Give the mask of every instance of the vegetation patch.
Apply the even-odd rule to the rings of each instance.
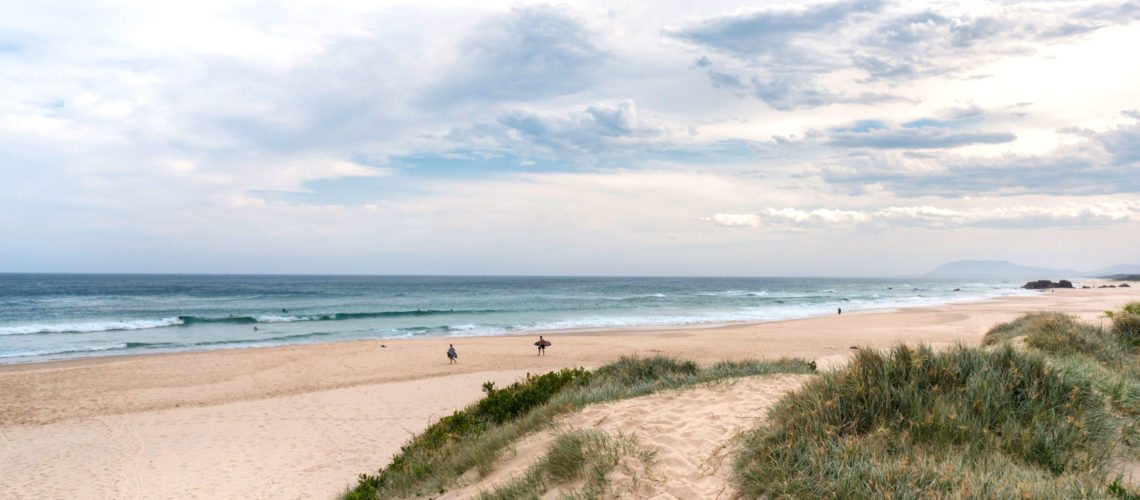
[[[373,474],[362,474],[355,488],[345,493],[345,499],[402,498],[439,494],[458,478],[469,471],[476,470],[482,477],[488,473],[505,449],[522,437],[543,428],[559,416],[590,404],[635,397],[666,389],[678,388],[726,378],[781,373],[813,373],[814,364],[801,360],[722,362],[703,368],[694,363],[658,356],[649,358],[626,357],[591,372],[582,369],[566,370],[529,378],[502,389],[495,389],[491,383],[483,384],[487,396],[471,406],[438,421],[403,447],[388,466]]]
[[[825,375],[783,398],[770,412],[768,424],[747,434],[736,464],[737,481],[744,496],[843,497],[1034,497],[1055,498],[1098,497],[1140,498],[1120,477],[1123,463],[1136,463],[1140,446],[1140,365],[1137,348],[1140,302],[1106,315],[1112,319],[1110,328],[1086,324],[1061,313],[1033,313],[995,327],[985,336],[982,349],[958,346],[944,353],[899,346],[888,352],[861,351],[846,369]],[[1026,349],[1016,351],[1008,341],[1022,337]]]
[[[862,350],[845,370],[825,375],[781,400],[770,412],[770,425],[749,434],[737,463],[737,476],[745,496],[848,497],[1047,496],[1083,497],[1103,488],[1099,484],[1115,448],[1117,429],[1099,394],[1085,381],[1069,379],[1039,356],[1019,352],[1007,346],[992,351],[958,346],[941,354],[924,347],[897,346],[887,353]]]
[[[652,466],[655,453],[640,447],[632,436],[624,435],[612,436],[602,431],[586,430],[567,433],[557,438],[546,455],[520,476],[503,485],[481,494],[480,500],[516,500],[537,498],[554,489],[579,481],[584,483],[580,488],[566,493],[562,497],[590,499],[616,493],[611,491],[607,476],[620,466],[627,477],[635,479],[646,472]]]

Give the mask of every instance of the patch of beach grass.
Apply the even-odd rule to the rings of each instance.
[[[1020,352],[1007,345],[989,350],[958,346],[939,354],[926,347],[912,348],[900,345],[887,352],[861,350],[846,369],[825,374],[784,398],[770,411],[768,424],[746,435],[735,468],[740,491],[746,497],[853,497],[857,498],[1004,497],[1080,498],[1105,495],[1104,481],[1117,453],[1121,423],[1109,410],[1102,395],[1085,378],[1069,376],[1038,354]]]
[[[1114,410],[1129,418],[1140,417],[1140,356],[1137,350],[1137,342],[1140,337],[1140,302],[1133,302],[1116,311],[1108,311],[1105,315],[1113,320],[1109,328],[1081,323],[1071,316],[1058,313],[1035,313],[995,327],[985,336],[984,345],[994,345],[1016,337],[1024,337],[1027,346],[1046,355],[1051,363],[1065,372],[1067,376],[1086,379],[1108,400]],[[1140,440],[1126,439],[1129,445],[1140,446]],[[1135,422],[1128,422],[1126,426],[1134,426]]]
[[[662,390],[679,388],[728,378],[781,373],[813,373],[813,363],[795,359],[763,361],[723,362],[704,368],[690,362],[657,356],[649,358],[626,357],[591,372],[582,369],[566,370],[529,378],[503,389],[495,389],[490,383],[484,386],[488,396],[471,406],[442,419],[414,438],[393,458],[391,463],[376,474],[362,474],[355,488],[343,494],[346,499],[401,498],[440,493],[468,471],[475,470],[481,476],[488,474],[496,461],[509,446],[524,436],[543,428],[560,416],[590,404],[636,397]]]
[[[983,346],[991,346],[1020,337],[1024,338],[1025,344],[1030,347],[1055,356],[1066,356],[1077,355],[1088,356],[1105,365],[1121,366],[1130,361],[1133,355],[1133,350],[1131,346],[1121,342],[1119,336],[1098,326],[1081,323],[1072,316],[1056,312],[1030,313],[1007,323],[1000,324],[992,328],[983,339]]]
[[[652,466],[655,452],[639,447],[633,436],[625,435],[612,436],[602,431],[586,430],[562,434],[556,439],[545,456],[527,469],[524,473],[505,484],[480,494],[480,500],[516,500],[538,498],[549,491],[579,481],[583,483],[581,487],[563,494],[562,498],[574,499],[579,498],[586,499],[599,498],[610,492],[608,477],[611,472],[620,467],[627,476],[635,478],[644,473]]]

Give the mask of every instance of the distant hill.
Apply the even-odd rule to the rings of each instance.
[[[1140,274],[1140,265],[1114,265],[1086,273],[1090,276],[1101,277],[1107,277],[1113,275],[1135,275]]]
[[[1008,261],[987,260],[983,261],[959,261],[945,264],[929,272],[924,276],[938,278],[981,279],[1047,279],[1069,278],[1088,275],[1087,274],[1072,270],[1022,266]]]
[[[1105,278],[1120,281],[1140,281],[1140,274],[1115,274],[1111,275],[1102,276]]]

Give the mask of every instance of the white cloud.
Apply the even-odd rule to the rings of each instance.
[[[919,227],[942,229],[965,227],[1002,227],[1028,229],[1082,225],[1095,225],[1134,222],[1140,222],[1140,202],[1125,200],[1097,202],[1077,202],[1069,201],[1055,205],[1017,205],[988,208],[956,209],[926,205],[914,206],[892,206],[875,210],[842,210],[822,209],[806,210],[791,208],[766,208],[756,214],[741,214],[719,213],[705,219],[717,226],[736,227],[744,226],[751,227],[848,227],[861,225]]]

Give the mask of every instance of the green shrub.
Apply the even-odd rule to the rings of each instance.
[[[568,385],[585,383],[591,376],[590,372],[580,368],[571,370],[566,369],[537,376],[529,376],[525,382],[517,382],[503,389],[494,389],[492,385],[486,387],[487,396],[478,402],[473,413],[483,422],[501,423],[519,416],[539,405],[544,403]]]
[[[898,346],[886,354],[871,350],[860,351],[847,368],[821,377],[782,399],[769,413],[770,424],[748,435],[737,463],[737,479],[745,496],[846,497],[1011,496],[1046,494],[1087,496],[1100,487],[1097,479],[1113,454],[1116,428],[1101,398],[1086,381],[1067,379],[1040,356],[1018,352],[1007,346],[991,351],[958,346],[945,353],[933,353],[929,348]]]
[[[623,356],[616,362],[604,366],[596,370],[596,374],[601,378],[621,384],[634,384],[642,382],[695,375],[699,370],[698,365],[691,361],[680,361],[670,357],[658,356],[646,358]]]
[[[1121,311],[1115,313],[1111,316],[1113,327],[1113,331],[1120,340],[1122,342],[1132,347],[1140,346],[1140,302],[1134,302],[1126,305]]]

